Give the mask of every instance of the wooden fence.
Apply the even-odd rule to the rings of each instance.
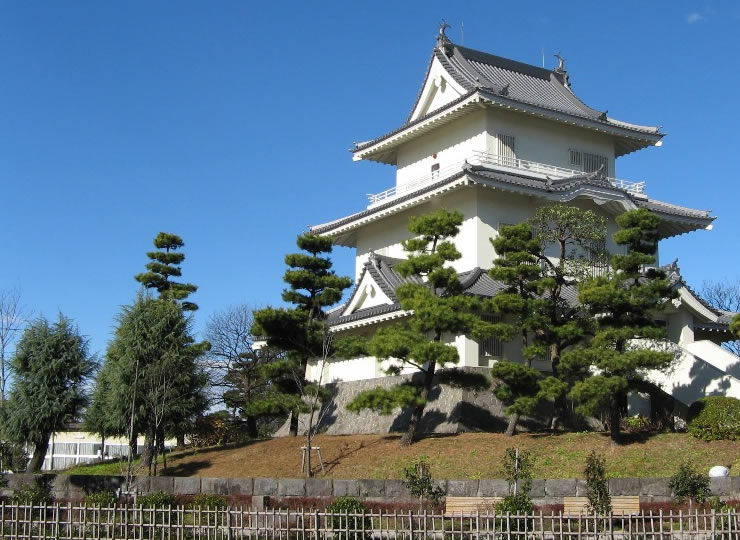
[[[666,513],[617,516],[546,514],[520,515],[472,514],[445,515],[426,513],[398,513],[334,514],[310,510],[258,510],[242,508],[208,508],[119,506],[104,508],[73,505],[30,506],[1,504],[0,538],[27,539],[51,538],[58,539],[123,539],[127,540],[162,539],[188,539],[227,540],[236,539],[303,540],[425,540],[429,539],[450,540],[526,539],[571,540],[626,540],[637,539],[660,540],[702,540],[707,539],[740,540],[740,514],[736,511],[720,512]]]

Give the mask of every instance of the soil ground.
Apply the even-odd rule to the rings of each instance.
[[[399,448],[400,435],[317,436],[313,444],[320,447],[326,469],[326,478],[402,478],[403,468],[415,457],[428,456],[434,478],[459,479],[502,478],[501,460],[507,446],[530,451],[535,459],[534,477],[539,478],[565,478],[582,477],[586,458],[592,449],[606,456],[608,475],[612,477],[667,477],[673,474],[682,460],[687,460],[702,472],[714,465],[729,466],[733,475],[740,475],[740,443],[736,441],[705,442],[684,434],[626,435],[624,445],[612,446],[607,435],[598,433],[522,434],[507,438],[501,434],[470,433],[466,434],[429,436],[406,448]],[[285,437],[251,442],[236,447],[224,448],[189,449],[173,453],[168,458],[168,469],[161,474],[173,476],[236,477],[300,477],[302,438]],[[120,474],[120,463],[105,463],[92,466],[81,466],[64,472],[72,474]],[[322,477],[318,462],[314,456],[314,471]]]

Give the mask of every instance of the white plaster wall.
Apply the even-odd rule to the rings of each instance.
[[[396,185],[400,188],[405,184],[429,175],[433,164],[438,163],[442,169],[464,161],[472,155],[472,150],[484,151],[486,143],[485,130],[486,121],[485,110],[480,109],[457,119],[452,122],[412,140],[398,148],[397,155],[397,178]]]
[[[466,92],[465,90],[448,75],[446,70],[442,67],[439,61],[435,58],[432,63],[420,100],[410,119],[414,120],[456,99]]]
[[[497,134],[513,135],[515,139],[515,149],[517,158],[568,168],[574,168],[569,163],[569,149],[574,149],[604,156],[609,160],[608,176],[615,176],[615,155],[613,141],[607,136],[587,130],[554,122],[528,115],[517,113],[494,107],[486,109],[486,128],[487,132],[486,151],[495,154],[498,149]]]
[[[700,398],[710,395],[723,395],[740,399],[740,380],[723,370],[712,364],[712,354],[727,353],[713,343],[701,341],[691,344],[697,348],[690,350],[685,347],[680,348],[678,359],[669,372],[653,371],[649,372],[649,378],[666,392],[685,404],[689,405]]]

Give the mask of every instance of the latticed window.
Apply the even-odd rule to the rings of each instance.
[[[583,171],[587,173],[599,171],[603,174],[608,176],[609,172],[608,167],[608,159],[604,156],[583,152]]]
[[[497,337],[490,337],[480,341],[479,348],[479,365],[484,366],[488,366],[488,358],[501,358],[503,354],[503,344]],[[499,318],[491,316],[483,316],[482,319],[487,322],[494,323],[500,322]]]
[[[575,167],[580,168],[582,165],[582,153],[577,150],[569,149],[569,164]]]
[[[501,164],[509,166],[516,166],[515,139],[513,135],[497,134],[498,144],[498,154]]]
[[[606,242],[605,238],[600,240],[592,241],[588,251],[588,253],[590,264],[590,269],[592,277],[596,277],[605,274],[608,268],[608,255],[606,251]]]

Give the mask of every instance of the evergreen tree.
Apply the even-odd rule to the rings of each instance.
[[[350,278],[336,275],[332,269],[331,258],[322,255],[332,253],[332,240],[309,232],[298,236],[297,245],[304,252],[285,255],[285,261],[288,266],[283,279],[290,286],[282,292],[283,301],[293,304],[292,308],[267,308],[255,311],[252,334],[264,338],[268,346],[285,354],[281,361],[270,363],[265,374],[271,381],[271,391],[261,399],[255,401],[250,407],[252,414],[277,414],[288,411],[291,415],[290,434],[296,436],[298,432],[298,415],[302,407],[301,388],[304,384],[306,368],[310,359],[325,356],[326,330],[324,308],[339,302],[344,290],[353,285]]]
[[[510,436],[514,434],[521,415],[532,414],[542,396],[539,371],[531,367],[533,358],[544,356],[545,346],[542,333],[536,331],[544,326],[543,315],[547,303],[540,296],[544,276],[538,260],[541,253],[539,242],[532,236],[532,228],[527,222],[516,225],[502,226],[498,236],[491,240],[497,255],[489,274],[493,279],[503,282],[506,288],[491,299],[490,304],[503,321],[495,328],[496,336],[503,341],[509,341],[519,335],[524,364],[503,359],[495,363],[491,370],[491,375],[500,382],[493,393],[507,405],[506,413],[511,417],[505,433]]]
[[[51,434],[64,428],[67,423],[76,419],[87,402],[84,388],[87,379],[93,371],[94,363],[88,353],[87,342],[69,319],[60,314],[56,322],[52,323],[42,318],[35,321],[25,330],[17,346],[11,365],[14,381],[7,406],[4,430],[10,440],[19,444],[26,443],[33,445],[33,455],[27,466],[27,472],[36,472],[41,469]]]
[[[152,260],[146,266],[147,272],[136,275],[135,279],[149,289],[156,289],[161,299],[169,299],[181,302],[182,309],[186,311],[194,311],[198,309],[197,305],[186,300],[188,296],[197,290],[197,286],[189,283],[182,283],[170,281],[170,277],[178,277],[182,275],[180,265],[185,260],[185,254],[175,251],[184,247],[184,242],[179,236],[169,233],[161,232],[154,238],[154,244],[158,251],[147,252],[147,257]]]
[[[483,307],[481,301],[476,297],[465,295],[455,269],[446,264],[461,257],[452,240],[458,233],[463,217],[459,212],[442,209],[433,213],[410,218],[409,229],[416,237],[403,242],[403,248],[409,254],[407,259],[394,267],[402,277],[416,277],[416,281],[401,284],[395,291],[404,310],[413,311],[413,316],[406,322],[379,329],[370,341],[365,344],[361,339],[347,340],[338,346],[340,355],[347,357],[362,353],[372,354],[380,361],[389,359],[388,375],[397,375],[408,366],[421,371],[422,377],[389,389],[377,388],[358,394],[348,406],[349,410],[357,412],[363,409],[370,409],[387,415],[398,407],[412,409],[408,429],[401,439],[401,446],[407,446],[414,441],[427,402],[434,385],[437,368],[453,367],[459,360],[456,346],[444,342],[445,334],[491,335],[492,325],[480,317]],[[439,381],[447,384],[486,387],[489,382],[483,378],[470,377],[449,368],[440,374]]]
[[[594,414],[608,409],[610,434],[613,443],[619,443],[620,427],[620,408],[630,388],[644,380],[645,371],[653,369],[665,369],[672,363],[673,353],[655,349],[665,337],[665,331],[653,323],[653,315],[669,299],[676,296],[663,271],[648,266],[655,263],[655,253],[657,249],[659,218],[645,209],[628,211],[616,218],[620,229],[612,236],[617,245],[626,246],[628,254],[611,256],[611,274],[583,281],[579,287],[579,299],[597,321],[596,333],[587,346],[572,349],[564,353],[560,366],[566,373],[584,378],[573,385],[569,396],[579,402],[576,411],[585,414]]]
[[[145,434],[145,450],[142,465],[148,468],[162,447],[165,436],[178,436],[185,432],[194,416],[208,408],[204,390],[207,378],[196,362],[208,347],[208,343],[195,343],[191,335],[191,323],[177,303],[167,300],[159,300],[140,295],[133,305],[124,307],[119,316],[115,336],[108,346],[105,362],[97,377],[93,400],[86,419],[87,425],[102,436],[120,435],[128,437],[132,455],[136,449],[136,440],[139,434]]]
[[[565,386],[573,381],[564,380],[559,368],[561,355],[566,348],[580,343],[588,336],[593,335],[594,321],[581,304],[575,305],[564,297],[565,290],[590,277],[596,271],[606,269],[608,262],[605,246],[606,226],[604,218],[591,211],[572,206],[553,205],[539,208],[529,221],[538,244],[538,252],[533,252],[544,271],[538,283],[543,302],[539,304],[541,318],[535,333],[548,351],[554,379],[561,383],[550,386],[549,393],[555,397],[551,427],[555,429],[566,410]]]
[[[733,319],[730,324],[730,331],[732,332],[740,338],[740,315],[736,315]]]

